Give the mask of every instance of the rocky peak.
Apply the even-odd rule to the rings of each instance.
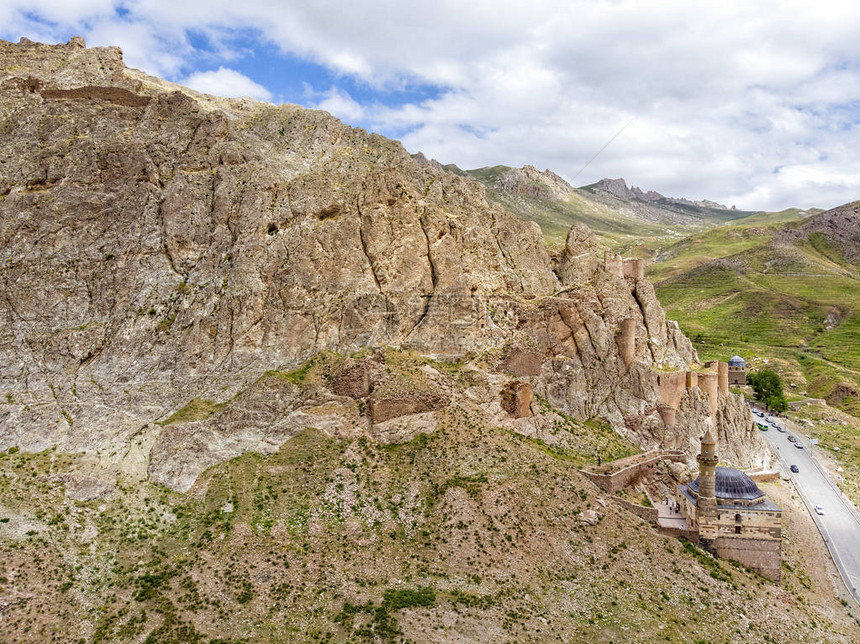
[[[573,188],[561,177],[548,169],[542,172],[533,166],[527,165],[520,168],[512,168],[501,175],[496,182],[497,187],[510,193],[541,199],[556,200],[565,199],[573,193]]]
[[[651,190],[644,192],[639,188],[634,186],[631,189],[632,194],[637,198],[643,201],[650,202],[659,201],[666,198],[663,195],[655,191]]]
[[[607,192],[621,199],[630,200],[636,198],[635,193],[629,189],[624,178],[612,179],[604,178],[597,182],[593,187],[602,191]]]

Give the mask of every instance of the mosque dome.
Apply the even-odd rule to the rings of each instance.
[[[745,360],[739,356],[736,355],[728,360],[728,365],[734,367],[745,367],[746,365]]]
[[[765,496],[752,479],[744,473],[736,469],[721,467],[715,467],[715,498],[726,500],[742,500],[749,501],[758,499]],[[697,496],[699,492],[699,477],[688,486]]]

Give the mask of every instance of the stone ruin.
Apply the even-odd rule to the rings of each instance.
[[[636,281],[644,278],[645,260],[629,258],[625,259],[619,254],[614,254],[610,251],[604,251],[604,268],[609,272],[623,278],[630,278]]]
[[[704,366],[707,371],[675,371],[660,373],[658,378],[661,401],[657,410],[667,427],[673,427],[675,423],[675,416],[686,391],[696,387],[708,395],[711,416],[716,415],[720,395],[728,396],[730,392],[728,382],[728,364],[716,360],[707,362]]]

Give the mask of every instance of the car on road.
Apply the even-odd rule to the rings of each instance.
[[[776,428],[778,432],[784,433],[787,431],[781,426],[775,425]]]
[[[768,431],[768,429],[769,429],[767,425],[760,423],[756,423],[756,425],[760,431]]]
[[[794,446],[799,449],[804,449],[804,448],[801,442],[797,441]]]
[[[753,410],[753,412],[756,416],[761,417],[763,418],[765,415],[764,413],[758,410]]]
[[[777,422],[775,418],[771,416],[767,416],[765,420],[769,423],[775,423]]]
[[[816,505],[814,509],[815,509],[815,512],[819,515],[824,515],[824,510],[822,506],[818,505]]]
[[[790,435],[787,437],[790,442],[796,442],[797,440],[795,436],[791,435]]]
[[[797,465],[793,464],[790,467],[791,472],[796,473],[800,472],[799,471],[799,467]]]

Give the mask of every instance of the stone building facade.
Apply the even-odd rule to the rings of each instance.
[[[746,364],[744,359],[739,356],[735,355],[728,362],[728,380],[730,385],[746,385]]]
[[[701,438],[701,450],[698,459],[700,471],[697,480],[677,488],[677,498],[680,510],[693,530],[697,532],[701,546],[718,557],[734,559],[770,579],[779,581],[781,573],[781,533],[782,517],[780,508],[769,501],[753,480],[739,470],[717,466],[716,440],[712,429]]]

